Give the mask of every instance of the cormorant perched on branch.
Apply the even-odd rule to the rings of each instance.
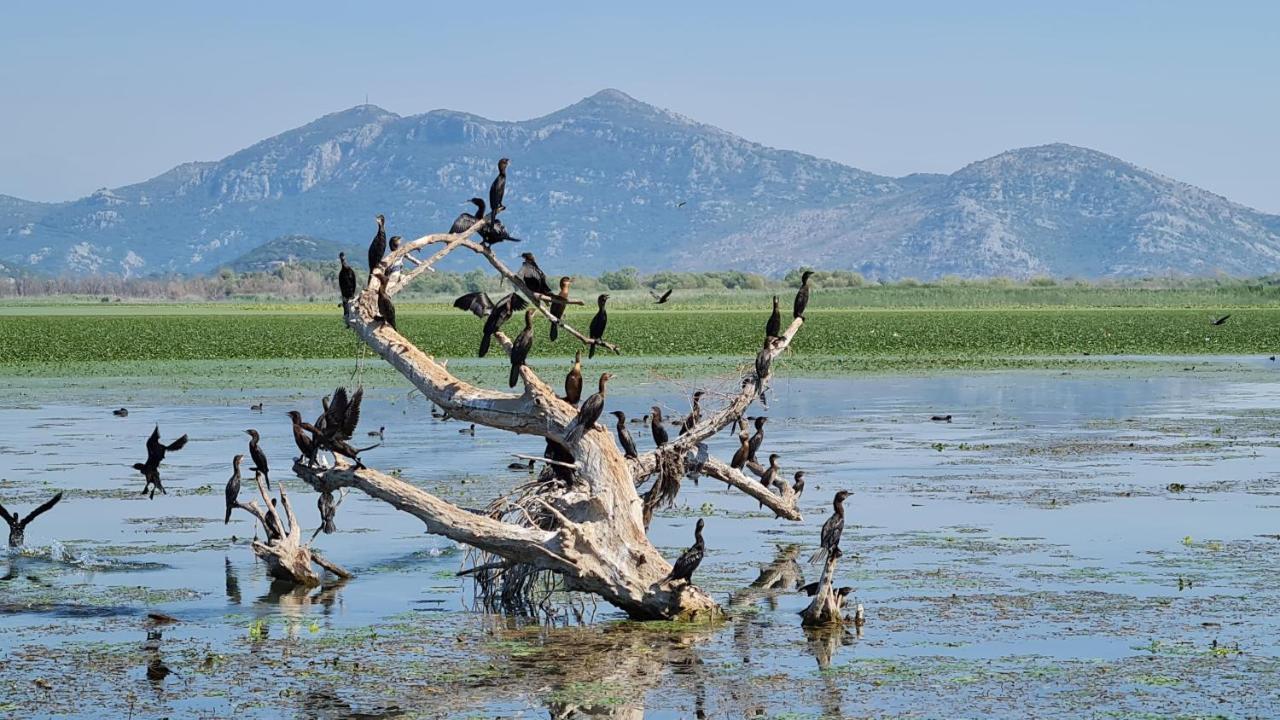
[[[375,218],[378,228],[374,238],[371,242],[368,251],[368,261],[370,276],[370,280],[372,280],[374,270],[380,262],[385,252],[387,244],[387,237],[385,231],[385,218],[382,214],[378,214]]]
[[[598,310],[591,322],[589,328],[589,337],[592,341],[589,347],[588,354],[588,358],[593,358],[596,347],[596,342],[602,339],[607,326],[607,313],[605,307],[606,301],[611,297],[607,294],[600,294],[597,299],[598,305]]]
[[[450,234],[459,234],[464,232],[470,228],[478,221],[484,218],[485,212],[485,201],[479,198],[471,198],[468,202],[474,204],[477,209],[474,215],[464,212],[459,215],[453,223],[450,230]]]
[[[580,401],[583,384],[583,380],[580,361],[581,357],[581,351],[580,349],[575,352],[574,361],[570,371],[566,376],[565,381],[565,401],[572,405],[577,405]]]
[[[780,333],[781,321],[777,294],[772,297],[772,312],[766,324],[766,337],[778,337]]]
[[[348,442],[354,434],[359,421],[363,392],[362,386],[349,396],[345,387],[339,387],[334,391],[333,398],[325,412],[323,427],[314,430],[314,439],[318,449],[325,449],[344,456],[354,461],[358,467],[364,467],[358,456],[362,452],[375,448],[378,444],[363,448],[354,448]]]
[[[396,323],[396,309],[387,291],[388,282],[385,280],[380,284],[377,296],[378,315],[375,319],[380,320],[394,330],[398,330]]]
[[[63,493],[59,491],[56,495],[27,514],[24,519],[19,513],[10,513],[0,504],[0,518],[4,519],[9,526],[9,547],[14,548],[21,547],[25,539],[25,529],[35,518],[49,510],[61,500]]]
[[[550,338],[553,342],[558,339],[558,331],[560,323],[567,309],[567,303],[562,303],[552,302],[550,309],[550,313],[557,319],[550,325]],[[562,300],[568,300],[572,278],[568,276],[564,276],[559,279],[559,290],[556,296]]]
[[[535,311],[532,307],[525,311],[525,323],[524,328],[517,336],[513,342],[510,357],[511,368],[509,374],[509,387],[515,388],[520,376],[520,369],[525,363],[533,343],[533,318]]]
[[[705,525],[705,520],[700,517],[695,526],[695,543],[683,552],[674,564],[671,572],[666,580],[675,581],[679,580],[691,584],[691,578],[704,558],[705,550],[705,544],[702,533]]]
[[[488,223],[481,227],[478,231],[484,245],[489,246],[505,241],[516,242],[521,242],[520,238],[511,237],[502,222],[491,215]]]
[[[402,255],[401,258],[392,263],[387,269],[384,278],[383,286],[394,284],[398,281],[403,271],[404,261]],[[397,235],[390,238],[388,247],[389,251],[393,253],[400,248],[402,237]]]
[[[802,279],[801,286],[795,297],[793,307],[793,318],[803,318],[808,303],[810,290],[809,283],[809,279],[815,273],[811,270],[805,270],[802,275]]]
[[[483,292],[473,292],[461,296],[454,300],[453,306],[458,309],[470,312],[478,317],[483,318],[489,315],[494,306],[490,298]]]
[[[270,507],[266,508],[264,528],[268,543],[282,538],[281,531],[283,525],[275,511],[277,504],[277,500],[271,497]]]
[[[184,447],[188,440],[186,433],[170,444],[166,445],[160,441],[160,433],[157,425],[146,443],[148,457],[146,463],[136,463],[132,466],[143,475],[146,481],[143,492],[144,495],[149,491],[152,499],[156,490],[166,494],[167,492],[163,487],[159,473],[159,466],[168,451],[179,451]]]
[[[767,468],[761,477],[761,483],[768,492],[772,492],[772,486],[778,481],[779,471],[778,461],[780,458],[779,454],[773,453],[768,457],[769,463]]]
[[[734,469],[741,470],[745,467],[750,455],[748,438],[750,437],[747,432],[741,432],[738,437],[740,443],[739,447],[733,456],[730,465]]]
[[[757,416],[754,420],[755,431],[750,440],[748,446],[748,461],[758,464],[757,457],[757,453],[762,444],[765,435],[764,426],[768,419],[766,416]]]
[[[702,390],[698,390],[693,393],[691,412],[682,420],[679,435],[683,435],[688,432],[701,421],[701,415],[700,400],[706,393]]]
[[[264,452],[260,447],[260,434],[254,429],[243,431],[250,436],[249,447],[249,452],[253,465],[249,470],[261,472],[268,489],[272,489],[269,477],[269,468],[267,459]]]
[[[820,547],[809,559],[810,563],[824,562],[825,557],[833,553],[837,559],[840,555],[839,545],[844,528],[845,520],[843,503],[850,493],[842,489],[834,495],[833,502],[833,513],[823,525],[820,538]]]
[[[612,411],[610,414],[614,415],[617,419],[616,433],[620,443],[624,451],[624,456],[629,459],[633,459],[638,457],[638,453],[633,439],[626,426],[626,417],[623,411]]]
[[[241,488],[241,479],[240,464],[245,456],[238,454],[233,457],[233,473],[227,482],[225,488],[225,512],[224,525],[228,524],[233,510],[238,505],[238,495]]]
[[[502,325],[513,317],[514,313],[524,309],[527,304],[518,294],[513,292],[505,296],[496,303],[486,319],[478,355],[482,358],[486,356],[491,345],[492,335],[501,329]]]
[[[663,423],[663,419],[660,407],[656,406],[651,406],[651,411],[649,417],[651,433],[656,446],[660,447],[666,444],[669,439],[668,433]]]
[[[304,422],[299,412],[291,409],[287,414],[292,422],[293,437],[302,457],[306,459],[312,464],[317,464],[318,448],[313,436],[318,433],[315,427],[309,423]],[[307,435],[308,431],[314,435]]]
[[[509,162],[509,158],[501,158],[498,163],[498,174],[492,182],[489,192],[489,204],[492,218],[496,219],[497,214],[506,208],[503,204],[505,194],[506,182],[506,172]]]
[[[354,298],[356,291],[356,277],[354,271],[347,262],[345,252],[339,252],[340,268],[338,279],[341,296],[343,300],[344,318],[347,314],[347,302]]]
[[[602,414],[606,398],[606,384],[614,376],[610,373],[606,372],[601,374],[598,383],[598,392],[590,396],[582,403],[577,416],[565,433],[566,442],[572,443],[577,441],[587,431],[593,428]]]
[[[655,304],[663,304],[667,303],[674,289],[670,288],[660,295],[659,295],[651,290],[650,293],[655,300]]]
[[[521,268],[516,272],[516,276],[525,284],[526,288],[535,293],[546,295],[551,295],[551,290],[547,282],[545,274],[538,265],[535,256],[530,252],[521,253],[523,261]]]

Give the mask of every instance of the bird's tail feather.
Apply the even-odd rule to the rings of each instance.
[[[550,339],[553,341],[557,340],[558,336],[558,330],[559,322],[551,323],[550,330]]]
[[[828,550],[824,547],[821,547],[811,555],[807,561],[811,564],[819,564],[825,562]]]
[[[482,358],[486,356],[489,350],[491,342],[491,335],[486,333],[482,337],[481,343],[479,349],[478,356]]]

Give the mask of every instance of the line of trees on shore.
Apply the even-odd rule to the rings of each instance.
[[[206,276],[153,276],[133,279],[114,276],[52,277],[31,275],[0,279],[0,298],[30,298],[63,296],[100,298],[106,301],[129,299],[181,301],[256,300],[320,300],[336,292],[337,263],[304,262],[282,265],[266,271],[236,272],[226,268]],[[1113,287],[1159,289],[1203,289],[1215,287],[1250,285],[1269,287],[1280,286],[1280,276],[1240,279],[1223,276],[1114,279],[1090,281],[1041,277],[1019,280],[1002,277],[975,279],[948,276],[928,281],[906,278],[891,282],[869,281],[857,272],[841,270],[816,270],[810,284],[818,288],[910,287],[962,287],[985,288],[1040,287]],[[696,272],[661,271],[644,275],[631,266],[593,276],[574,276],[574,288],[579,292],[677,289],[710,291],[783,289],[798,287],[803,267],[792,270],[779,279],[742,271]],[[401,295],[412,297],[459,295],[467,292],[499,290],[497,279],[477,269],[463,273],[448,271],[423,274]]]

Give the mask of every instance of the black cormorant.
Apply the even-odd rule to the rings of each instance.
[[[545,295],[551,295],[551,289],[547,282],[545,274],[538,265],[535,256],[530,252],[521,253],[523,261],[520,269],[516,272],[516,276],[523,282],[527,289],[534,293]]]
[[[501,158],[498,163],[498,174],[492,182],[489,192],[489,204],[492,216],[495,220],[498,213],[505,209],[503,202],[505,194],[506,180],[506,172],[509,162],[509,158]]]
[[[385,274],[384,285],[397,283],[403,270],[404,262],[403,256],[388,267]],[[401,236],[392,236],[389,241],[388,250],[393,253],[399,249],[402,240]]]
[[[250,436],[249,447],[249,453],[253,464],[249,470],[261,472],[266,483],[267,488],[270,489],[271,485],[269,477],[269,468],[267,458],[264,451],[260,448],[260,434],[254,429],[243,431]]]
[[[354,434],[360,418],[360,412],[363,396],[363,388],[359,387],[349,396],[345,387],[340,387],[335,390],[332,400],[325,411],[323,424],[318,423],[313,436],[318,448],[330,451],[354,461],[358,469],[363,467],[359,453],[375,448],[377,444],[363,448],[355,448],[348,443]]]
[[[113,415],[119,417],[127,417],[129,413],[128,409],[123,407],[113,411],[112,412]]]
[[[345,252],[339,252],[340,268],[338,276],[338,280],[341,296],[343,300],[344,318],[347,313],[347,302],[354,298],[356,292],[357,282],[354,271],[347,262]]]
[[[450,230],[450,234],[459,234],[464,232],[471,228],[475,223],[484,218],[485,212],[485,201],[479,198],[473,198],[468,201],[476,206],[477,211],[474,215],[464,212],[459,215],[455,220]]]
[[[270,507],[266,508],[264,528],[269,543],[282,538],[280,530],[283,524],[279,519],[275,509],[277,506],[277,499],[271,498]]]
[[[394,330],[398,330],[396,323],[396,310],[391,298],[387,292],[387,281],[384,280],[379,287],[377,298],[378,314],[376,319],[381,321]]]
[[[26,527],[37,517],[50,509],[60,501],[63,493],[59,492],[49,500],[34,509],[24,517],[17,513],[10,513],[0,504],[0,518],[4,519],[9,527],[9,547],[14,548],[20,547],[24,544]]]
[[[669,300],[674,288],[670,288],[660,295],[652,291],[650,291],[651,296],[655,299],[655,304],[665,304]]]
[[[226,484],[225,489],[225,512],[224,525],[228,524],[233,510],[238,505],[238,495],[241,488],[241,479],[240,464],[245,456],[238,454],[233,457],[233,472]]]
[[[385,426],[380,426],[376,431],[370,431],[366,434],[370,437],[376,437],[381,440],[386,439],[384,438],[385,430]]]
[[[692,399],[692,404],[690,413],[681,421],[679,435],[683,435],[688,432],[701,421],[701,413],[700,400],[706,394],[702,389],[694,392]]]
[[[768,457],[769,463],[767,468],[761,477],[761,483],[768,492],[772,492],[772,486],[777,482],[779,475],[778,461],[780,457],[778,454],[774,453]]]
[[[762,444],[765,435],[764,426],[768,419],[766,416],[757,416],[754,420],[755,431],[749,442],[748,457],[748,461],[758,464],[757,457],[757,453]]]
[[[387,242],[387,237],[385,231],[385,218],[382,214],[378,214],[375,218],[378,228],[374,238],[371,242],[368,251],[368,262],[371,282],[374,271],[380,262],[385,253]]]
[[[510,470],[514,470],[532,472],[535,466],[535,461],[531,458],[527,463],[521,462],[515,462],[509,463],[508,468]]]
[[[596,342],[602,339],[607,326],[607,313],[605,308],[606,302],[610,296],[607,294],[600,294],[597,300],[599,309],[591,321],[589,328],[589,336],[592,341],[589,347],[588,354],[588,358],[593,358],[596,347]]]
[[[733,456],[730,465],[733,469],[742,470],[745,466],[750,456],[749,443],[749,436],[747,432],[743,432],[738,435],[740,444],[739,447]]]
[[[502,222],[491,215],[489,222],[482,226],[478,232],[484,245],[489,246],[505,241],[516,242],[522,242],[519,238],[512,237],[508,232]]]
[[[494,306],[487,294],[483,292],[473,292],[461,296],[454,300],[453,306],[458,309],[470,312],[478,317],[483,318],[489,315]]]
[[[318,530],[328,534],[336,532],[335,518],[337,505],[332,492],[327,490],[320,493],[317,501],[317,505],[321,520],[321,524]]]
[[[691,584],[691,577],[702,561],[705,553],[705,544],[702,533],[705,525],[705,520],[700,517],[695,526],[695,543],[683,552],[674,564],[671,572],[666,579],[670,581],[683,581]]]
[[[839,545],[844,528],[845,520],[843,503],[850,493],[844,490],[839,490],[833,498],[833,514],[827,519],[822,528],[820,538],[820,547],[809,559],[810,563],[823,562],[828,555],[840,556]]]
[[[661,410],[657,405],[651,407],[649,418],[651,433],[656,446],[661,447],[667,443],[669,439],[668,432],[664,425]]]
[[[160,440],[160,433],[157,425],[146,443],[148,457],[146,463],[136,463],[132,466],[143,475],[146,481],[143,494],[149,493],[152,499],[156,490],[166,494],[167,492],[163,487],[159,473],[159,466],[167,452],[181,450],[187,442],[189,437],[185,434],[170,444],[163,444]]]
[[[778,337],[780,332],[781,322],[781,318],[779,308],[777,294],[772,297],[772,312],[766,324],[766,337]]]
[[[612,411],[611,414],[617,418],[616,433],[624,452],[626,458],[633,459],[638,457],[637,450],[633,439],[626,425],[626,418],[623,411]]]
[[[805,471],[797,471],[794,475],[794,481],[792,487],[794,493],[797,501],[798,501],[804,490],[805,484],[804,475],[805,477]]]
[[[565,434],[566,442],[573,443],[582,437],[583,433],[592,429],[602,414],[606,398],[606,384],[614,376],[610,373],[606,372],[600,375],[598,383],[598,392],[590,396],[582,402],[577,416],[566,429]]]
[[[583,380],[580,361],[581,357],[581,351],[580,349],[575,352],[574,362],[565,379],[565,401],[572,405],[577,405],[580,401],[583,384]]]
[[[476,427],[474,423],[470,423],[469,427],[458,430],[459,434],[464,434],[474,436]]]
[[[1215,326],[1219,326],[1224,325],[1231,316],[1230,314],[1227,314],[1216,318],[1211,321],[1211,325]]]
[[[483,358],[487,355],[492,341],[492,335],[501,329],[502,325],[512,318],[516,312],[524,309],[527,304],[518,294],[513,292],[505,296],[496,303],[486,319],[478,355]]]
[[[525,323],[524,328],[516,337],[512,344],[510,355],[509,387],[514,388],[519,380],[520,376],[520,369],[525,363],[533,343],[533,317],[535,312],[534,308],[530,308],[525,311]]]
[[[810,290],[809,283],[810,277],[814,274],[812,270],[805,270],[802,275],[802,280],[801,285],[795,297],[793,305],[793,318],[803,318],[808,303]]]
[[[317,431],[314,426],[303,421],[300,413],[294,409],[287,413],[292,422],[292,430],[295,443],[301,453],[301,457],[306,459],[313,465],[317,463],[318,448],[312,435],[307,435],[308,431],[316,435]]]
[[[553,341],[557,340],[560,322],[566,311],[567,307],[567,303],[563,302],[552,302],[550,309],[550,313],[557,319],[550,325],[550,339]],[[556,296],[562,300],[568,300],[572,278],[568,276],[564,276],[559,279],[559,290]]]

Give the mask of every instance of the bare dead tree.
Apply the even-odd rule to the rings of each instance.
[[[346,322],[358,337],[451,418],[514,433],[537,436],[564,446],[575,458],[569,481],[560,481],[548,470],[540,483],[515,499],[497,500],[489,513],[473,512],[435,496],[414,485],[368,467],[358,468],[336,458],[334,468],[314,466],[304,458],[294,464],[295,473],[319,492],[334,492],[352,487],[423,520],[428,531],[475,548],[485,560],[478,573],[519,573],[526,583],[532,572],[557,576],[566,590],[593,593],[639,619],[689,619],[721,616],[719,605],[698,586],[668,579],[672,567],[646,537],[645,508],[636,487],[665,466],[712,476],[750,495],[780,517],[799,521],[793,493],[778,495],[721,462],[706,457],[704,442],[735,422],[767,386],[770,365],[789,345],[804,319],[795,319],[780,338],[770,339],[742,378],[741,391],[721,408],[665,447],[630,461],[623,456],[608,428],[598,424],[580,433],[566,433],[578,410],[564,401],[526,364],[518,370],[524,386],[520,393],[500,392],[474,386],[450,374],[445,365],[379,318],[377,289],[386,281],[389,298],[455,250],[467,250],[483,258],[550,322],[549,299],[533,292],[485,245],[468,239],[488,222],[482,219],[463,233],[428,235],[406,243],[384,257],[364,291],[346,304]],[[271,552],[268,560],[304,576],[299,559]],[[385,280],[386,268],[407,258],[412,266],[395,280]],[[561,331],[586,345],[593,341],[561,320]],[[444,246],[425,260],[412,255],[432,245]],[[511,340],[500,331],[493,337],[509,353]],[[597,340],[598,348],[618,353],[616,345]]]

